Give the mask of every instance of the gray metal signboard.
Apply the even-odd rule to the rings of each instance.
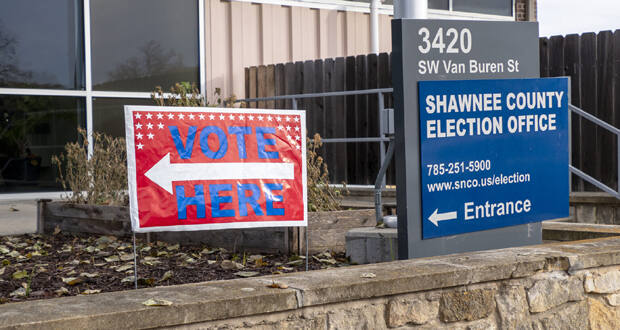
[[[395,112],[397,199],[399,258],[403,259],[542,243],[541,223],[532,223],[423,240],[421,208],[420,151],[418,82],[428,80],[459,80],[521,78],[539,78],[538,24],[534,22],[503,22],[401,19],[392,21],[394,106]]]

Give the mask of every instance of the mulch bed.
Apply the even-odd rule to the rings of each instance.
[[[10,302],[50,298],[62,296],[126,290],[134,288],[133,246],[131,238],[110,236],[69,234],[57,232],[53,235],[28,235],[0,237],[0,304]],[[224,249],[204,246],[184,246],[162,242],[146,242],[138,239],[137,244],[139,288],[170,285],[286,273],[306,270],[304,256],[270,255],[261,255],[230,251]],[[326,252],[309,257],[309,270],[346,266],[348,261],[343,254],[335,255]]]

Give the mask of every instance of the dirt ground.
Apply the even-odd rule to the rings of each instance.
[[[68,234],[57,232],[53,235],[36,235],[32,234],[0,237],[0,304],[19,301],[50,298],[66,295],[91,294],[132,289],[134,288],[134,267],[133,247],[131,238],[119,238],[111,236]],[[234,253],[221,248],[202,246],[182,246],[161,242],[148,242],[137,240],[138,288],[180,284],[294,272],[305,270],[305,256],[269,255],[250,254],[242,252]],[[334,255],[327,252],[309,257],[309,270],[347,266],[348,262],[344,255]]]

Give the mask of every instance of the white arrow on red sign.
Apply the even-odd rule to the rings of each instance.
[[[168,153],[150,169],[144,175],[169,193],[173,195],[173,181],[212,180],[275,179],[283,179],[287,180],[294,179],[294,164],[290,163],[170,163],[170,154]]]

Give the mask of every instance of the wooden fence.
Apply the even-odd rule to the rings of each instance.
[[[614,32],[606,31],[598,33],[587,33],[580,35],[556,36],[540,39],[540,77],[571,76],[571,103],[616,127],[620,127],[620,29]],[[571,125],[573,138],[571,143],[572,153],[572,164],[610,187],[617,189],[617,140],[615,135],[585,119],[572,114]],[[589,190],[598,190],[591,185],[575,178],[572,189],[576,191]]]
[[[571,76],[571,103],[615,126],[620,128],[620,29],[614,33],[607,31],[598,34],[588,33],[581,35],[556,36],[549,38],[540,38],[540,77]],[[391,80],[390,55],[383,53],[378,55],[370,55],[252,67],[246,69],[246,97],[255,97],[392,87]],[[318,133],[325,138],[378,136],[377,99],[373,96],[350,96],[309,99],[299,103],[299,108],[307,110],[308,134]],[[617,140],[615,135],[576,115],[572,115],[572,164],[611,187],[617,190]],[[326,145],[323,155],[328,163],[332,182],[345,181],[350,184],[372,184],[379,167],[379,143],[348,143]],[[263,108],[291,108],[290,101],[261,102],[248,106]],[[577,191],[597,189],[581,180],[574,179],[572,189]],[[394,184],[394,167],[388,171],[388,184]],[[391,95],[386,100],[385,107],[392,107]]]
[[[349,57],[271,65],[246,68],[246,98],[280,95],[300,94],[369,89],[391,87],[391,76],[390,55],[385,53]],[[379,137],[378,99],[376,94],[369,95],[346,96],[300,99],[297,108],[307,110],[307,120],[308,136],[312,137],[316,133],[325,138],[364,137]],[[380,167],[379,142],[365,142],[363,143],[336,143],[324,144],[321,154],[329,166],[331,182],[337,183],[345,181],[349,184],[373,184]],[[249,107],[287,109],[291,109],[291,101],[266,101],[251,103]],[[394,183],[394,173],[393,168],[388,172],[388,183]],[[392,107],[391,95],[386,95],[385,107]]]

